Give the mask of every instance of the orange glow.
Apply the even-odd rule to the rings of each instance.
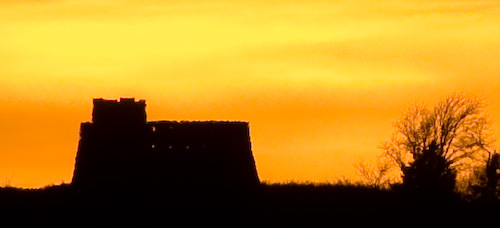
[[[490,104],[489,112],[495,120],[500,113],[500,54],[500,3],[493,1],[415,1],[380,0],[374,1],[228,1],[130,1],[90,0],[21,1],[0,1],[0,183],[24,187],[37,187],[71,180],[78,139],[79,123],[90,119],[92,98],[136,97],[147,101],[148,118],[152,120],[169,119],[205,120],[210,119],[244,120],[250,122],[253,151],[261,180],[272,182],[289,181],[330,181],[341,176],[357,178],[352,163],[359,158],[372,158],[380,152],[377,147],[381,141],[388,139],[392,131],[392,122],[409,105],[416,101],[432,102],[452,91],[461,90],[484,96]],[[494,122],[494,129],[499,133],[500,123]]]

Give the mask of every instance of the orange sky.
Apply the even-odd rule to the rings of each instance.
[[[500,131],[500,88],[500,3],[493,1],[410,0],[266,1],[118,1],[102,0],[0,1],[0,183],[24,187],[35,187],[71,181],[78,139],[79,123],[90,120],[92,98],[134,97],[147,100],[148,119],[227,120],[242,120],[250,122],[253,151],[261,180],[274,182],[287,181],[330,181],[341,176],[357,179],[352,163],[360,158],[371,159],[379,153],[377,146],[391,136],[393,120],[414,101],[432,102],[452,91],[464,90],[487,98],[497,137]]]

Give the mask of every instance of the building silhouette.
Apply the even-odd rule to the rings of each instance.
[[[72,184],[80,188],[89,188],[145,186],[155,186],[191,188],[223,187],[244,188],[256,186],[259,182],[251,147],[249,132],[249,126],[247,122],[222,121],[161,121],[147,122],[145,109],[146,105],[145,100],[136,101],[132,98],[120,98],[120,100],[107,100],[102,98],[93,100],[92,122],[85,122],[81,124],[80,137]]]

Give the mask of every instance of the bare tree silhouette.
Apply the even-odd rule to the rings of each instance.
[[[393,168],[389,162],[384,157],[380,157],[375,163],[368,162],[364,160],[359,160],[354,163],[354,166],[358,174],[361,178],[362,183],[369,186],[377,188],[389,188],[391,184],[395,183],[394,177],[391,175]]]
[[[392,161],[400,169],[404,185],[418,191],[453,191],[455,186],[457,173],[464,171],[472,164],[479,163],[484,155],[493,144],[494,140],[491,133],[489,121],[484,112],[485,104],[484,99],[458,92],[450,95],[441,100],[431,109],[423,105],[413,105],[394,123],[395,132],[389,141],[382,143],[381,147],[384,151],[384,155]]]

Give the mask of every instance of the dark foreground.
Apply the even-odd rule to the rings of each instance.
[[[275,185],[263,185],[245,192],[222,190],[189,190],[175,191],[171,189],[135,190],[96,191],[92,192],[75,190],[69,185],[52,186],[42,189],[30,190],[11,188],[0,188],[0,214],[2,227],[9,225],[21,226],[76,227],[100,227],[104,226],[117,227],[163,227],[172,226],[176,227],[217,225],[231,227],[285,227],[296,226],[303,227],[342,226],[357,227],[361,226],[410,227],[435,226],[450,227],[484,227],[498,224],[500,217],[500,208],[497,203],[487,202],[467,202],[456,197],[419,197],[394,190],[381,190],[362,186],[340,185],[301,185],[297,184]]]

